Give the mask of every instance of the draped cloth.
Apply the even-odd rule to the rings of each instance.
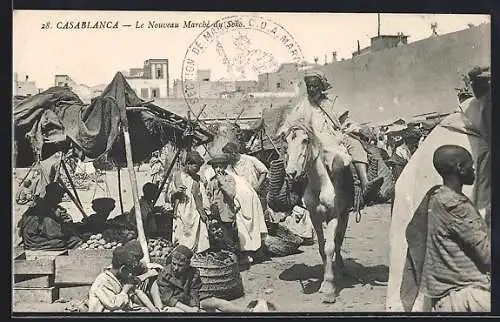
[[[174,191],[183,185],[187,188],[185,192],[185,198],[181,198],[176,210],[174,224],[173,241],[183,245],[198,253],[206,250],[210,247],[209,242],[207,225],[202,221],[200,213],[209,209],[209,203],[204,184],[194,180],[191,176],[183,171],[178,171],[172,176],[173,181],[169,183],[167,190],[168,199],[171,199]]]
[[[428,217],[429,200],[431,196],[440,186],[438,185],[430,189],[420,204],[415,213],[406,230],[406,236],[408,244],[406,261],[401,286],[401,298],[405,311],[410,311],[418,295],[419,287],[422,280],[422,275],[427,245]]]
[[[287,216],[284,222],[284,226],[288,228],[291,231],[298,236],[302,238],[308,239],[312,239],[315,233],[310,216],[310,214],[308,210],[299,206],[295,206],[290,216]]]
[[[417,208],[430,188],[436,185],[442,184],[442,179],[434,168],[432,160],[434,151],[440,146],[447,144],[459,145],[465,148],[472,154],[476,173],[476,179],[473,186],[464,186],[463,193],[472,201],[483,217],[489,221],[491,208],[491,167],[490,144],[491,96],[487,94],[480,99],[472,98],[463,103],[463,112],[458,112],[448,116],[429,135],[413,155],[396,182],[394,202],[389,236],[390,240],[390,264],[389,281],[387,291],[386,310],[400,312],[405,311],[400,296],[401,284],[408,247],[405,234],[406,229]],[[420,291],[411,311],[429,311],[424,297]]]
[[[227,171],[234,177],[236,185],[236,198],[238,201],[241,208],[236,214],[236,224],[238,232],[238,236],[240,241],[240,247],[241,251],[256,251],[261,247],[263,238],[267,235],[267,228],[265,222],[263,210],[259,197],[248,181],[244,178],[235,174],[231,169]]]

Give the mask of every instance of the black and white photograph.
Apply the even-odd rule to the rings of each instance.
[[[70,317],[94,313],[157,314],[161,316],[273,313],[332,313],[491,312],[491,16],[484,14],[159,11],[13,10],[12,53],[12,313],[62,313]]]

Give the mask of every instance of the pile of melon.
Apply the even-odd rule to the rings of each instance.
[[[163,238],[157,238],[155,239],[149,239],[148,242],[148,249],[150,257],[154,258],[165,259],[169,256],[172,251],[174,247],[171,241],[168,240]]]
[[[114,249],[117,247],[122,245],[122,243],[118,241],[114,240],[105,239],[103,235],[101,233],[97,233],[90,236],[88,240],[78,247],[78,249]]]
[[[89,233],[83,235],[84,243],[77,248],[81,249],[113,249],[124,244],[129,241],[137,238],[137,234],[133,231],[125,229],[115,229],[109,228],[100,233],[95,233],[93,234]]]

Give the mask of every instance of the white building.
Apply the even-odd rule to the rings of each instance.
[[[40,92],[36,85],[36,82],[33,81],[29,81],[29,77],[30,76],[26,75],[24,80],[19,82],[17,73],[14,73],[13,82],[13,95],[16,96],[29,96],[38,94]]]
[[[144,68],[131,68],[128,73],[124,74],[127,81],[139,97],[147,100],[159,98],[166,98],[170,97],[169,85],[169,72],[168,59],[149,59],[144,62]]]

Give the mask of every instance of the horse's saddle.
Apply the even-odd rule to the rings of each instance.
[[[394,190],[394,180],[392,174],[392,172],[388,166],[380,148],[374,145],[369,144],[358,138],[353,135],[351,135],[361,143],[367,153],[368,159],[367,173],[368,181],[372,181],[379,177],[383,177],[383,182],[379,190],[373,192],[377,195],[370,199],[381,203],[391,200]],[[355,198],[361,198],[358,202],[361,208],[364,207],[364,200],[362,200],[362,192],[360,181],[356,170],[353,164],[351,162],[350,167],[354,181],[354,188]]]

